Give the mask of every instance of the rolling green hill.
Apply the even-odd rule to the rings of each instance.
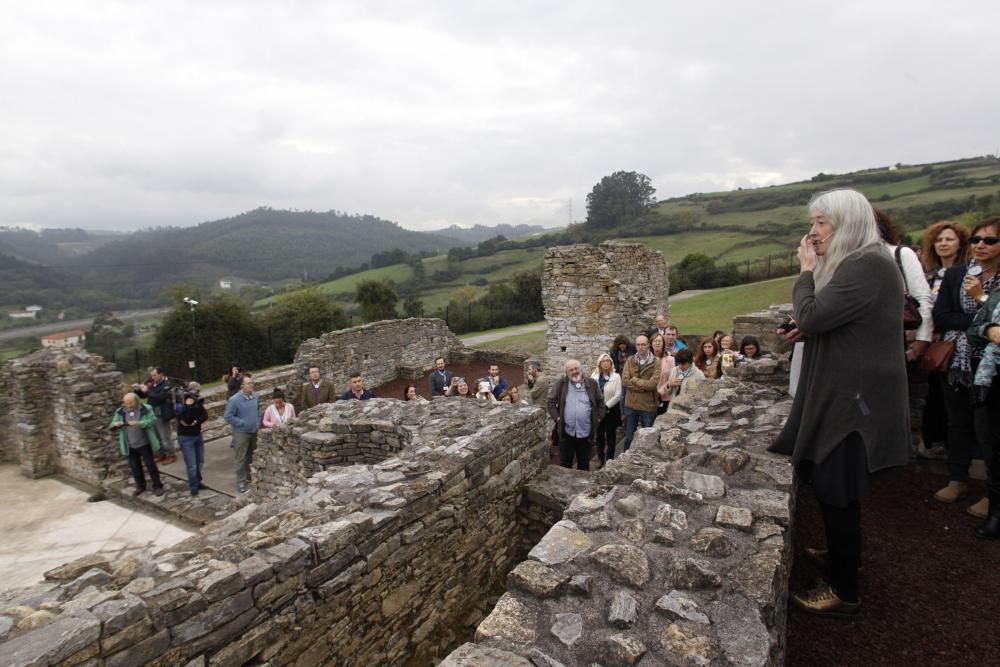
[[[898,165],[843,174],[818,174],[810,180],[761,188],[711,193],[698,193],[661,201],[653,214],[609,232],[594,231],[581,224],[562,231],[500,245],[507,248],[491,255],[462,260],[460,275],[424,288],[419,294],[428,313],[445,305],[453,289],[469,284],[475,287],[478,295],[484,294],[489,284],[505,281],[516,272],[540,268],[545,247],[572,242],[597,242],[605,238],[637,241],[662,252],[667,262],[674,265],[690,253],[703,253],[722,265],[731,263],[743,267],[771,265],[785,267],[794,262],[794,249],[807,227],[806,204],[817,192],[849,186],[863,192],[873,203],[893,216],[902,231],[917,243],[924,228],[944,218],[972,219],[1000,209],[1000,159],[983,157],[920,165]],[[349,276],[320,286],[325,291],[349,302],[358,280],[389,278],[400,284],[413,274],[408,266],[401,264]],[[428,277],[448,266],[445,254],[422,259]]]
[[[399,248],[412,252],[442,252],[461,243],[453,239],[404,229],[394,223],[369,215],[358,216],[332,212],[300,212],[260,208],[231,218],[205,223],[189,228],[164,228],[137,232],[85,255],[64,261],[60,267],[110,291],[124,295],[158,296],[164,286],[182,281],[208,287],[220,277],[233,276],[249,281],[272,282],[293,278],[326,276],[339,267],[356,266],[368,261],[373,254]]]

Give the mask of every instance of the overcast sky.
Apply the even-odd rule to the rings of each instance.
[[[285,2],[26,2],[3,0],[0,4],[0,225],[129,229],[158,225],[187,225],[229,216],[260,206],[372,213],[413,229],[504,223],[560,224],[585,218],[585,196],[600,178],[619,169],[650,175],[659,197],[785,182],[827,172],[983,155],[998,150],[999,2],[825,2],[711,2],[707,3],[551,1]]]

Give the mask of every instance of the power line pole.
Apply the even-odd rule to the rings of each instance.
[[[571,198],[568,201],[568,225],[571,225],[573,222],[573,202]]]

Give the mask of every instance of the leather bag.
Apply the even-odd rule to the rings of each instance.
[[[932,342],[924,353],[919,363],[920,368],[929,372],[943,374],[948,372],[955,349],[955,341],[936,340]]]
[[[895,260],[904,281],[905,289],[903,311],[903,329],[907,331],[919,328],[923,321],[919,309],[919,303],[914,297],[910,295],[906,278],[901,262],[901,246],[897,246],[895,252]]]

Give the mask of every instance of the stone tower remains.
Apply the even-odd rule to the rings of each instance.
[[[636,335],[652,327],[657,313],[669,314],[669,281],[667,265],[660,251],[652,251],[637,243],[608,241],[596,246],[581,244],[549,248],[545,254],[542,281],[542,297],[547,325],[545,363],[548,372],[555,375],[561,372],[564,363],[571,358],[579,359],[586,373],[592,372],[598,355],[608,350],[614,337],[622,332],[633,341]]]

